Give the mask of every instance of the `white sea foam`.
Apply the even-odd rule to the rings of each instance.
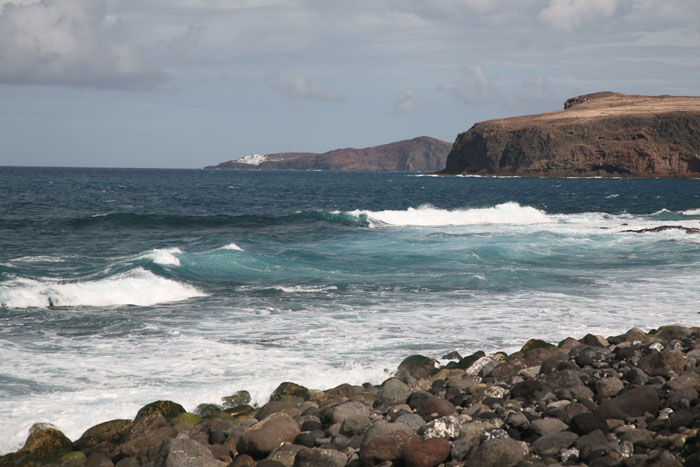
[[[15,258],[10,260],[10,262],[15,262],[36,263],[51,263],[62,262],[66,260],[62,257],[46,256],[25,256],[23,257]]]
[[[319,286],[315,287],[295,286],[275,286],[274,289],[279,290],[286,293],[317,293],[331,291],[339,289],[335,286]]]
[[[617,198],[621,195],[617,194],[612,194],[607,196],[604,198],[609,199]]]
[[[221,250],[229,250],[240,251],[244,251],[242,248],[235,243],[231,242],[233,243],[231,243],[219,248]]]
[[[165,266],[180,266],[181,264],[179,259],[175,254],[181,254],[182,252],[179,248],[175,247],[176,248],[155,249],[138,257],[137,259],[150,259],[153,263]]]
[[[683,211],[680,213],[686,216],[699,216],[700,214],[700,209],[693,209],[689,210]]]
[[[356,217],[363,215],[376,222],[396,226],[460,226],[486,224],[506,224],[525,225],[551,222],[551,220],[545,212],[529,206],[522,206],[514,202],[509,202],[488,208],[481,208],[446,210],[430,206],[424,206],[398,211],[394,210],[378,211],[368,211],[356,210],[348,213]]]
[[[77,282],[62,282],[48,279],[38,280],[19,278],[4,282],[0,288],[0,302],[10,308],[48,307],[51,303],[55,306],[97,306],[134,305],[147,306],[168,302],[173,302],[204,295],[201,291],[192,286],[161,277],[141,268],[136,269],[101,280]]]

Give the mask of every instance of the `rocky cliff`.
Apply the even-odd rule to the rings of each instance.
[[[541,114],[494,120],[479,123],[458,136],[448,157],[443,174],[469,174],[562,177],[567,176],[672,177],[700,177],[700,97],[644,96],[603,92],[575,97],[566,101],[564,110]]]
[[[292,153],[260,154],[252,155],[222,163],[215,166],[209,166],[205,169],[255,169],[318,170],[335,170],[388,171],[436,171],[444,168],[446,159],[451,147],[451,143],[424,136],[411,139],[363,149],[348,148],[335,150],[320,154],[314,153]]]

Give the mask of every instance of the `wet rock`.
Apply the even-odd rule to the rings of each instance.
[[[131,420],[118,419],[105,422],[94,426],[85,431],[81,437],[74,443],[79,450],[84,450],[94,446],[102,442],[108,442],[116,444],[121,442],[133,424]]]
[[[31,432],[20,452],[22,456],[32,459],[41,459],[68,453],[73,451],[73,444],[62,432],[50,426],[39,424],[35,424],[30,431]],[[0,457],[0,461],[2,461],[3,457]]]
[[[159,400],[146,405],[139,410],[134,420],[134,422],[138,421],[139,419],[154,413],[159,413],[164,417],[166,421],[170,421],[172,419],[185,412],[184,408],[181,405],[171,401],[163,400]]]
[[[216,404],[206,403],[204,404],[200,404],[194,409],[194,414],[202,418],[212,418],[223,411],[223,407]]]
[[[525,457],[526,452],[521,443],[512,439],[493,439],[484,442],[469,455],[465,464],[468,467],[511,467],[516,465]]]
[[[221,465],[214,457],[209,449],[203,445],[191,439],[185,438],[172,438],[164,441],[159,451],[156,459],[154,463],[154,467],[221,467]]]
[[[262,456],[266,455],[283,442],[292,442],[301,431],[295,421],[288,415],[283,413],[275,413],[253,425],[244,432],[237,443],[237,448],[239,452],[256,456]]]
[[[608,341],[603,336],[588,334],[582,339],[582,343],[585,345],[599,347],[608,347],[609,345]]]
[[[335,450],[329,449],[322,449],[318,448],[310,449],[300,449],[295,458],[294,467],[344,467],[347,462],[347,457],[345,454]]]
[[[406,447],[420,442],[420,438],[414,434],[410,434],[404,431],[396,431],[383,435],[374,437],[365,448],[360,451],[360,460],[362,464],[372,466],[387,461],[394,461],[400,459]]]
[[[433,438],[409,445],[405,449],[402,457],[405,467],[434,467],[446,460],[450,454],[451,446],[449,442],[442,438]]]
[[[295,414],[299,414],[298,406],[298,402],[285,400],[286,401],[271,401],[264,405],[259,409],[255,415],[256,420],[263,420],[271,415],[275,413],[285,413],[289,415]]]
[[[249,405],[251,402],[251,397],[250,392],[243,390],[237,392],[230,396],[222,397],[223,408],[228,409]]]
[[[297,402],[309,400],[309,390],[305,387],[292,382],[283,382],[274,390],[270,397],[270,401],[279,401],[288,400]]]
[[[485,353],[482,351],[478,351],[468,356],[463,358],[457,363],[456,368],[465,370],[472,366],[476,361],[483,357],[485,357]]]
[[[153,410],[150,414],[137,417],[124,438],[125,442],[119,446],[119,452],[126,457],[144,457],[150,447],[159,447],[164,440],[177,435],[177,431],[167,422],[165,418],[159,410]]]
[[[535,349],[554,350],[555,346],[545,341],[538,339],[529,339],[523,346],[519,352],[526,353]]]
[[[417,386],[419,381],[428,379],[435,371],[435,365],[437,361],[421,355],[412,355],[403,360],[400,364],[395,375],[399,380],[412,387]]]

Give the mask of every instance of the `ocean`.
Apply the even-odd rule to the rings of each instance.
[[[666,324],[700,325],[700,235],[673,228],[657,232],[630,232],[664,226],[700,228],[700,180],[562,179],[440,177],[395,173],[33,168],[0,167],[0,454],[20,448],[33,422],[50,422],[75,441],[88,427],[114,418],[133,418],[140,407],[159,398],[179,402],[188,410],[244,389],[261,405],[281,381],[291,381],[324,390],[342,383],[381,383],[409,355],[419,353],[436,359],[454,349],[465,355],[477,350],[514,352],[533,336],[555,343],[568,336],[619,334],[635,326],[646,330]]]

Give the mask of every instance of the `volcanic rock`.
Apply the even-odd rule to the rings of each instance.
[[[467,174],[565,177],[574,176],[673,177],[696,177],[700,175],[700,97],[644,96],[603,92],[580,96],[568,100],[564,110],[541,114],[494,120],[478,123],[468,131],[458,136],[448,156],[443,174]]]

